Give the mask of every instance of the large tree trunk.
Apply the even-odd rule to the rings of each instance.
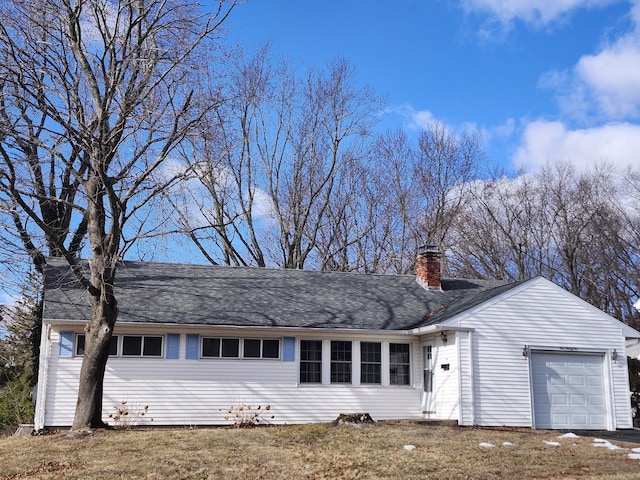
[[[104,293],[101,298],[93,299],[93,316],[85,331],[85,349],[81,367],[77,402],[72,431],[82,432],[107,426],[102,419],[102,404],[103,382],[106,365],[108,358],[110,341],[117,316],[117,302],[112,293]]]

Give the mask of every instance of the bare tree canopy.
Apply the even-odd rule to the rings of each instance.
[[[288,64],[271,59],[267,48],[263,48],[249,58],[240,51],[233,54],[224,95],[230,101],[219,104],[209,115],[199,138],[194,139],[195,158],[187,157],[188,169],[195,174],[193,180],[179,192],[171,192],[180,229],[186,231],[209,262],[233,265],[275,266],[302,269],[316,250],[319,236],[329,223],[339,221],[335,198],[345,187],[361,161],[366,139],[383,102],[371,90],[355,84],[353,67],[341,59],[335,60],[323,71],[310,70],[304,77],[296,76]],[[339,204],[344,205],[350,200],[343,197]]]
[[[637,227],[640,216],[637,199],[632,191],[636,178],[632,170],[623,175],[605,164],[590,171],[578,172],[570,162],[560,161],[546,164],[540,171],[510,179],[505,177],[477,182],[469,192],[465,207],[455,218],[449,240],[451,244],[450,266],[453,274],[460,276],[503,279],[513,281],[542,275],[620,320],[631,322],[638,316],[631,306],[633,299],[640,296],[640,251],[638,247]]]
[[[206,55],[222,22],[226,19],[236,2],[216,1],[214,11],[206,11],[194,2],[186,0],[76,0],[2,1],[0,5],[0,194],[26,250],[40,269],[44,252],[65,257],[91,298],[93,314],[86,328],[86,344],[81,373],[74,431],[102,425],[101,410],[102,382],[111,334],[117,318],[117,305],[113,287],[119,258],[138,235],[154,227],[147,225],[150,205],[159,190],[176,180],[170,177],[160,186],[153,174],[200,121],[204,110],[193,94],[198,76],[206,73]],[[76,259],[84,239],[88,238],[89,271],[82,271]],[[42,234],[46,241],[37,245],[34,237]]]

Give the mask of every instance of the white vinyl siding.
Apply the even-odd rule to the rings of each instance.
[[[471,380],[473,387],[472,397],[462,399],[464,416],[459,423],[468,425],[471,420],[475,424],[487,426],[511,425],[529,427],[533,425],[529,365],[529,357],[522,356],[524,345],[565,349],[569,348],[577,352],[598,350],[624,352],[624,340],[620,326],[608,321],[602,313],[585,304],[543,279],[537,279],[524,285],[514,294],[497,299],[476,310],[458,322],[458,326],[473,328],[471,364],[464,367],[473,369],[471,375],[466,372],[461,377],[461,393],[468,397]],[[610,404],[610,421],[607,428],[632,428],[631,420],[626,361],[623,355],[619,355],[617,361],[605,361],[605,376],[612,381],[607,381],[606,401]],[[459,356],[463,361],[467,355],[467,348],[464,344]],[[469,402],[473,403],[473,415],[469,414]]]
[[[148,418],[154,419],[149,425],[210,425],[231,423],[223,418],[230,406],[240,404],[271,405],[269,423],[303,423],[332,421],[342,412],[369,412],[375,420],[419,417],[420,390],[411,386],[299,384],[299,341],[296,345],[296,362],[225,358],[193,360],[186,360],[186,334],[182,332],[179,359],[136,357],[110,357],[107,363],[104,386],[103,409],[104,420],[125,399],[129,405],[149,405]],[[52,329],[51,342],[55,346],[49,356],[49,377],[44,426],[70,426],[73,418],[81,358],[59,358],[57,354],[58,332]],[[388,343],[385,339],[382,351],[388,351]],[[412,343],[411,348],[412,355],[418,350]],[[412,369],[417,365],[412,357]],[[380,341],[378,337],[366,341]],[[403,343],[399,337],[394,342]]]
[[[459,374],[458,385],[460,407],[459,411],[458,422],[462,425],[475,425],[474,412],[473,389],[474,378],[473,380],[473,370],[471,345],[473,332],[456,332],[456,339],[458,346],[458,352]]]

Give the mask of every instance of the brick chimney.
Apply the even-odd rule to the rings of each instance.
[[[439,248],[434,245],[423,245],[418,250],[416,262],[416,281],[425,288],[429,290],[441,290],[441,273],[440,258],[441,254]]]

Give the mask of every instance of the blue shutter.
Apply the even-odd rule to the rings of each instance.
[[[185,359],[199,359],[199,348],[200,344],[199,339],[199,334],[186,334],[186,352]]]
[[[296,340],[295,337],[283,337],[283,361],[290,362],[295,361],[295,344]]]
[[[63,358],[73,358],[73,332],[69,331],[60,332],[59,346],[58,357]]]
[[[166,353],[165,358],[170,359],[178,359],[179,357],[180,334],[167,334],[167,338]]]

